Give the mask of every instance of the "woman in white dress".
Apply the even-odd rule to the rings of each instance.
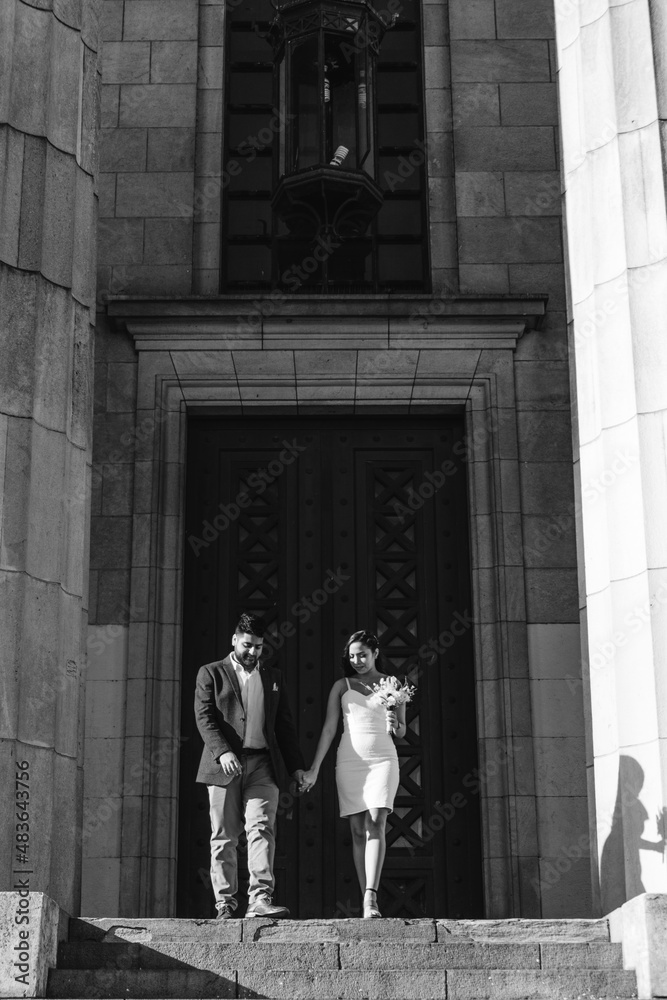
[[[404,704],[393,710],[388,710],[376,701],[373,688],[384,675],[377,669],[381,656],[378,639],[374,634],[366,631],[357,631],[347,640],[342,659],[344,677],[334,683],[329,696],[325,720],[311,768],[304,773],[301,784],[302,791],[310,791],[317,779],[321,765],[338,730],[339,719],[343,714],[344,730],[337,752],[336,779],[341,817],[349,817],[352,836],[354,862],[364,899],[363,912],[365,918],[381,917],[377,904],[377,892],[385,854],[385,830],[387,817],[392,810],[399,781],[398,759],[392,736],[404,736],[406,729]]]

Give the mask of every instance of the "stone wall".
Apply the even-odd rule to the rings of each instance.
[[[97,8],[88,0],[55,0],[37,3],[9,0],[0,6],[0,365],[0,619],[4,625],[0,656],[0,784],[3,806],[0,822],[0,888],[12,889],[16,867],[25,868],[30,890],[45,892],[71,913],[78,909],[80,878],[80,823],[82,788],[82,687],[86,664],[87,590],[95,260],[97,103]]]

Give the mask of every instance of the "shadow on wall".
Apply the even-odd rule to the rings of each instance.
[[[602,913],[609,913],[633,897],[646,891],[642,881],[640,850],[651,850],[663,853],[666,841],[667,811],[664,807],[656,819],[660,839],[654,842],[643,838],[644,829],[649,813],[639,798],[644,782],[644,771],[638,762],[630,756],[620,755],[617,795],[610,832],[602,850],[600,873]]]

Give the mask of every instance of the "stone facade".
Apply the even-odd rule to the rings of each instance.
[[[218,295],[222,211],[225,5],[217,0],[102,0],[102,111],[95,403],[83,820],[75,810],[65,824],[73,845],[83,831],[82,913],[89,916],[174,914],[181,618],[183,489],[187,414],[407,414],[464,411],[468,428],[477,715],[482,769],[503,742],[518,750],[482,792],[486,915],[561,917],[605,912],[641,891],[664,889],[656,814],[665,798],[660,739],[666,716],[661,691],[664,453],[661,438],[665,350],[655,316],[662,316],[665,204],[659,110],[664,99],[664,27],[654,4],[603,0],[443,0],[422,3],[432,295],[325,299],[283,296],[280,302]],[[48,196],[29,219],[43,219],[41,259],[34,236],[12,246],[13,225],[0,226],[7,282],[34,281],[44,260],[44,277],[81,307],[75,277],[91,270],[90,245],[72,238],[70,257],[53,249],[54,219],[86,227],[84,175],[70,201]],[[15,218],[20,153],[36,142],[33,129],[7,118],[0,163],[6,219]],[[90,424],[83,419],[80,439],[66,434],[62,419],[53,430],[80,461],[75,481],[58,480],[63,496],[79,496]],[[85,171],[85,140],[74,153],[70,140],[43,145],[65,172]],[[60,514],[41,511],[16,538],[59,537]],[[67,749],[55,758],[76,769],[77,710],[71,705],[53,715],[70,728]],[[93,5],[53,2],[53,13],[17,1],[8,7],[41,22]],[[34,885],[77,910],[73,853],[67,882]],[[87,555],[69,547],[80,605]],[[628,645],[622,640],[636,605],[648,623]],[[37,504],[55,485],[27,477]],[[84,80],[94,54],[83,23]],[[5,509],[30,510],[5,486]],[[76,528],[83,539],[88,494],[84,492]],[[562,232],[566,231],[570,298],[567,303]],[[15,351],[22,374],[33,366]],[[563,182],[567,224],[560,218]],[[5,300],[22,301],[12,285]],[[23,630],[32,640],[34,615]]]

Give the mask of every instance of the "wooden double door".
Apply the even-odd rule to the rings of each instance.
[[[387,832],[387,853],[379,900],[385,916],[482,916],[480,815],[469,571],[468,526],[464,433],[460,418],[376,418],[192,419],[188,429],[182,701],[178,915],[211,916],[208,801],[206,789],[194,781],[202,745],[193,718],[194,684],[199,665],[227,656],[236,619],[242,609],[261,614],[269,624],[266,658],[284,671],[307,765],[314,754],[331,685],[341,674],[341,650],[350,633],[362,627],[378,633],[389,673],[409,676],[419,692],[407,710],[407,736],[397,742],[401,781]],[[353,866],[349,822],[338,817],[334,774],[335,744],[313,791],[303,798],[293,794],[286,779],[280,798],[276,860],[276,899],[299,918],[360,916],[360,895]]]

